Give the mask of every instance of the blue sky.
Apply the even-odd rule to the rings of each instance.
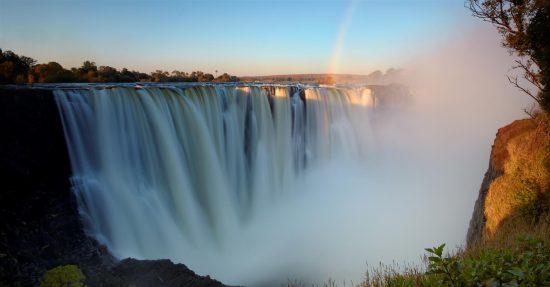
[[[461,0],[405,1],[241,1],[52,1],[0,0],[0,48],[33,57],[40,62],[56,61],[67,67],[77,66],[86,59],[93,60],[99,65],[110,65],[118,68],[127,67],[148,72],[156,69],[189,71],[194,70],[229,72],[238,75],[259,75],[289,73],[319,73],[332,72],[364,74],[374,70],[397,67],[417,51],[442,41],[475,22]],[[336,57],[334,51],[340,51]]]

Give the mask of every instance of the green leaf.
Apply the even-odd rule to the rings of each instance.
[[[525,274],[524,274],[523,270],[518,267],[514,267],[510,269],[507,272],[520,278],[524,278]]]
[[[435,250],[435,254],[439,255],[437,256],[442,256],[443,250],[445,246],[445,243],[443,243],[443,244],[436,248]]]

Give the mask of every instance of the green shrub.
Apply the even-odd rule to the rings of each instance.
[[[40,287],[78,287],[85,286],[83,282],[84,282],[85,277],[81,270],[75,265],[66,265],[64,266],[59,266],[47,271],[44,275],[40,283]]]
[[[418,267],[407,268],[401,271],[398,267],[389,267],[381,265],[379,269],[368,272],[365,280],[361,286],[393,286],[397,287],[430,286],[550,286],[550,249],[541,240],[536,240],[531,237],[519,239],[514,248],[496,249],[488,248],[473,254],[465,252],[454,255],[444,255],[444,244],[437,247],[425,249],[428,253],[423,273]]]
[[[473,257],[463,256],[442,256],[444,245],[434,248],[426,249],[430,254],[427,274],[432,274],[437,276],[440,284],[447,286],[550,286],[550,251],[541,241],[530,238],[525,238],[520,240],[518,246],[515,250],[511,249],[498,250],[494,249],[489,249],[483,250],[480,254]]]

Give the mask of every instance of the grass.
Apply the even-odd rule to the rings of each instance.
[[[391,287],[420,286],[550,286],[550,248],[541,240],[529,236],[518,239],[514,248],[486,248],[477,252],[461,251],[454,255],[444,254],[444,245],[426,249],[427,254],[424,261],[424,265],[412,267],[402,270],[398,267],[392,266],[382,266],[367,271],[364,282],[359,287],[378,287],[387,286]]]
[[[529,121],[539,124],[532,124],[506,139],[506,144],[500,149],[505,149],[506,153],[500,151],[503,171],[503,175],[492,182],[489,188],[485,203],[485,214],[486,222],[482,240],[486,242],[495,241],[508,241],[511,234],[539,232],[549,234],[550,216],[550,196],[548,191],[550,184],[550,139],[548,132],[547,124],[542,124],[547,120],[538,118]]]
[[[459,250],[452,254],[444,253],[445,244],[427,249],[422,265],[399,266],[398,264],[386,265],[381,264],[366,271],[364,281],[357,285],[351,284],[347,286],[368,287],[397,287],[470,286],[550,286],[550,248],[544,240],[528,236],[516,238],[514,247],[504,247],[500,248],[490,247],[472,250]],[[327,287],[346,286],[345,284],[338,284],[334,280],[330,280],[320,285],[310,285],[297,282],[288,282],[287,287],[318,286]]]
[[[390,266],[381,265],[368,271],[360,287],[406,286],[550,286],[550,123],[547,115],[539,115],[532,119],[518,121],[500,130],[492,152],[492,166],[503,174],[491,182],[484,205],[484,215],[486,220],[481,240],[464,250],[460,250],[452,254],[443,254],[444,245],[427,249],[423,265],[408,267],[404,269],[394,265]]]

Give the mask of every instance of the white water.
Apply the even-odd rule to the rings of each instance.
[[[335,218],[324,218],[313,211],[317,203],[306,198],[328,199],[350,184],[342,175],[343,166],[351,173],[362,169],[371,140],[369,122],[368,94],[356,89],[306,87],[301,98],[297,87],[220,86],[162,87],[133,88],[127,87],[55,90],[56,96],[64,126],[73,170],[72,182],[88,232],[109,248],[116,257],[167,258],[184,263],[200,274],[210,274],[226,283],[264,283],[285,278],[265,278],[267,274],[284,264],[292,267],[293,254],[280,254],[286,247],[288,237],[301,238],[302,234],[334,225]],[[256,274],[251,270],[260,265],[262,270]],[[302,249],[308,249],[308,242],[302,242]],[[294,276],[304,275],[295,270]],[[331,201],[322,204],[331,207]]]

